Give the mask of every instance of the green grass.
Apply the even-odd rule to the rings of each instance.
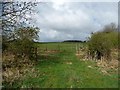
[[[35,65],[34,69],[39,70],[35,73],[28,73],[26,77],[20,84],[23,87],[31,87],[38,88],[36,87],[43,88],[117,88],[118,86],[117,74],[111,74],[110,76],[106,75],[103,75],[98,69],[98,67],[96,67],[96,63],[95,62],[87,61],[86,62],[82,61],[78,58],[75,55],[75,45],[77,44],[72,43],[50,43],[46,44],[37,44],[39,48],[45,49],[47,45],[48,50],[49,49],[51,49],[51,50],[56,48],[57,49],[58,44],[60,45],[61,52],[60,52],[53,54],[49,54],[49,56],[47,58],[43,56],[39,56],[37,65]],[[94,68],[89,68],[88,66],[92,66]],[[70,62],[73,64],[66,64]]]

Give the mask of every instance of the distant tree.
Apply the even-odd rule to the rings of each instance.
[[[119,30],[117,28],[117,27],[115,23],[112,23],[107,25],[103,28],[103,32],[107,33]]]
[[[106,36],[109,40],[110,38],[110,40],[112,44],[112,46],[111,44],[112,48],[118,48],[118,36],[119,32],[118,34],[118,28],[115,23],[110,23],[112,24],[109,24],[104,27],[102,32],[105,33],[107,33]]]

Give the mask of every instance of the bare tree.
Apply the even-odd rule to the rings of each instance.
[[[103,32],[110,33],[108,32],[117,31],[118,30],[116,24],[115,23],[111,23],[107,25],[103,28]]]
[[[31,20],[27,18],[27,15],[29,15],[33,13],[34,13],[35,10],[34,9],[35,5],[36,7],[38,3],[36,2],[31,1],[33,2],[19,2],[17,1],[15,2],[12,0],[9,2],[4,1],[0,2],[0,9],[1,7],[0,12],[1,10],[0,17],[0,22],[1,22],[0,24],[2,32],[1,31],[2,35],[2,43],[3,51],[6,47],[7,49],[8,41],[16,39],[15,38],[14,30],[16,30],[22,26],[23,28],[23,26],[27,26],[27,23],[25,23],[30,21]]]
[[[2,28],[2,35],[6,36],[8,40],[8,38],[13,38],[13,33],[12,33],[15,29],[16,28],[20,27],[21,26],[26,25],[26,21],[28,21],[28,18],[25,16],[30,14],[33,13],[34,9],[33,7],[34,7],[38,4],[35,2],[16,2],[10,1],[12,2],[8,2],[2,1],[4,2],[0,2],[0,6],[2,7],[2,13],[0,17],[0,20],[2,20],[2,26],[1,24]]]

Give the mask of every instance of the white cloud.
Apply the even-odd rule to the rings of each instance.
[[[95,32],[102,29],[104,25],[114,22],[117,24],[118,20],[118,10],[117,3],[108,3],[104,2],[100,3],[101,2],[96,3],[92,2],[88,3],[72,2],[64,2],[63,0],[60,2],[52,2],[42,3],[38,5],[37,10],[40,12],[32,16],[34,19],[36,26],[37,26],[41,29],[40,36],[40,41],[62,41],[67,39],[71,39],[84,40],[89,36],[91,32]]]
[[[60,2],[58,3],[67,2],[119,2],[119,0],[24,0],[26,2],[32,1],[33,3],[33,1],[40,2],[57,2],[55,3]],[[14,1],[21,1],[19,2],[24,1],[22,0],[13,0]],[[5,1],[9,1],[9,0],[5,0]],[[10,0],[11,1],[13,1],[11,0]]]

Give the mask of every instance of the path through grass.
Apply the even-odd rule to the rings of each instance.
[[[39,61],[35,67],[38,71],[39,72],[28,74],[26,79],[24,79],[24,80],[21,85],[23,86],[21,87],[28,87],[51,88],[100,88],[111,88],[118,87],[118,85],[117,74],[111,75],[112,76],[104,75],[98,70],[98,68],[94,62],[89,61],[85,62],[80,60],[75,55],[75,50],[69,49],[67,49],[64,51],[53,54],[48,54],[50,55],[46,58],[42,56],[39,57]],[[67,44],[65,44],[63,48],[65,48]],[[93,68],[89,68],[90,65]]]

